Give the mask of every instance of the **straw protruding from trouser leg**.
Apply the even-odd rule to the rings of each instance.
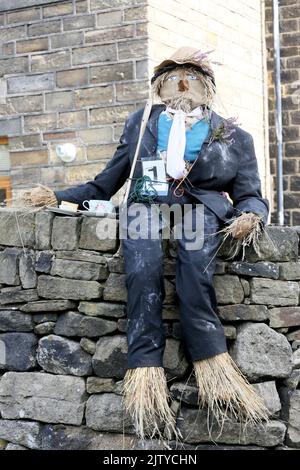
[[[194,370],[199,394],[198,396],[200,408],[207,406],[209,413],[216,418],[217,422],[222,425],[227,418],[234,418],[245,425],[250,424],[258,424],[268,420],[269,412],[262,399],[256,392],[239,369],[227,351],[206,359],[194,361]]]
[[[157,434],[161,438],[163,438],[161,428],[166,425],[177,437],[176,422],[175,415],[169,405],[170,393],[167,384],[165,373],[163,367],[151,366],[146,367],[140,367],[128,369],[125,375],[123,383],[123,389],[125,410],[131,416],[137,436],[143,440],[146,436],[152,437]]]

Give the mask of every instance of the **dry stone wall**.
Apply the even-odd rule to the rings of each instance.
[[[99,218],[61,216],[45,211],[28,214],[1,208],[0,213],[0,447],[4,449],[123,449],[159,448],[160,444],[155,440],[142,443],[136,439],[132,424],[123,411],[121,385],[127,367],[126,306],[127,296],[122,252],[118,252],[117,221],[110,218],[111,239],[101,240],[97,237]],[[300,448],[300,309],[299,300],[300,264],[298,260],[299,237],[296,228],[269,226],[260,244],[261,253],[247,252],[245,260],[229,261],[224,248],[218,261],[215,278],[220,317],[224,325],[229,350],[238,365],[264,399],[272,414],[270,422],[265,426],[249,427],[246,433],[241,433],[239,423],[226,421],[222,434],[213,426],[211,440],[207,428],[205,411],[197,412],[197,390],[193,377],[186,383],[192,369],[181,344],[181,333],[175,287],[176,243],[164,241],[164,259],[166,295],[163,311],[164,325],[167,337],[164,365],[178,415],[178,424],[187,448],[215,448],[212,440],[222,448]]]

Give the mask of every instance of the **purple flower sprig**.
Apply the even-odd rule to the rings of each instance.
[[[199,50],[195,53],[192,54],[185,59],[191,59],[200,63],[199,64],[203,65],[205,63],[210,64],[223,65],[221,62],[215,61],[210,60],[209,54],[210,54],[216,50],[214,49],[204,52],[200,50]]]
[[[230,138],[232,134],[236,131],[236,126],[240,124],[237,123],[238,118],[236,117],[230,117],[232,118],[224,119],[223,121],[218,127],[212,130],[212,133],[209,141],[208,146],[211,145],[212,142],[216,140],[220,142],[225,144],[230,145],[234,142],[234,138]]]

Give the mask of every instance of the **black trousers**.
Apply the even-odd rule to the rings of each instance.
[[[163,203],[169,206],[175,203],[180,204],[182,210],[181,221],[192,220],[192,227],[194,231],[197,218],[202,210],[204,215],[201,228],[202,243],[193,244],[188,231],[188,236],[181,230],[181,237],[176,238],[177,248],[176,273],[176,291],[179,304],[180,322],[183,343],[191,361],[207,358],[227,351],[224,329],[216,313],[217,304],[213,282],[216,260],[216,253],[221,241],[221,235],[216,233],[220,227],[220,219],[209,209],[192,200],[189,196],[176,197],[169,194],[169,196],[158,197],[155,201],[156,205]],[[128,212],[125,218],[127,226],[122,225],[123,234],[121,239],[125,264],[126,284],[128,294],[127,315],[128,368],[151,366],[163,366],[163,356],[166,338],[162,320],[162,307],[165,296],[163,269],[162,233],[166,226],[163,220],[151,225],[154,213],[150,203],[142,203],[142,214],[139,218],[139,224],[133,224],[138,218]],[[128,206],[138,213],[138,202]],[[191,208],[187,215],[183,209],[186,204]],[[135,235],[138,226],[140,236]],[[178,222],[178,216],[173,224]],[[150,227],[152,231],[149,237]]]

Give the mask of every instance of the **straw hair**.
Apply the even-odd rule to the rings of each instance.
[[[228,259],[235,257],[239,252],[242,247],[242,259],[244,259],[246,247],[252,246],[256,253],[259,253],[259,240],[264,230],[262,221],[262,217],[259,216],[253,213],[243,213],[238,217],[229,225],[219,231],[219,232],[224,234],[222,245],[226,240],[226,239],[231,238],[231,246],[229,255]]]
[[[161,428],[165,426],[174,433],[177,439],[176,421],[175,415],[168,403],[170,395],[163,367],[149,366],[151,367],[140,367],[127,370],[124,378],[123,385],[124,403],[126,412],[131,416],[136,432],[139,438],[143,439],[147,436],[153,437],[156,434],[163,439]]]
[[[225,420],[229,418],[234,418],[245,425],[252,424],[257,424],[268,420],[269,412],[260,396],[256,392],[239,369],[227,351],[225,352],[203,360],[194,361],[194,371],[198,388],[198,401],[200,408],[207,406],[209,415],[216,418],[219,425],[223,426]]]

